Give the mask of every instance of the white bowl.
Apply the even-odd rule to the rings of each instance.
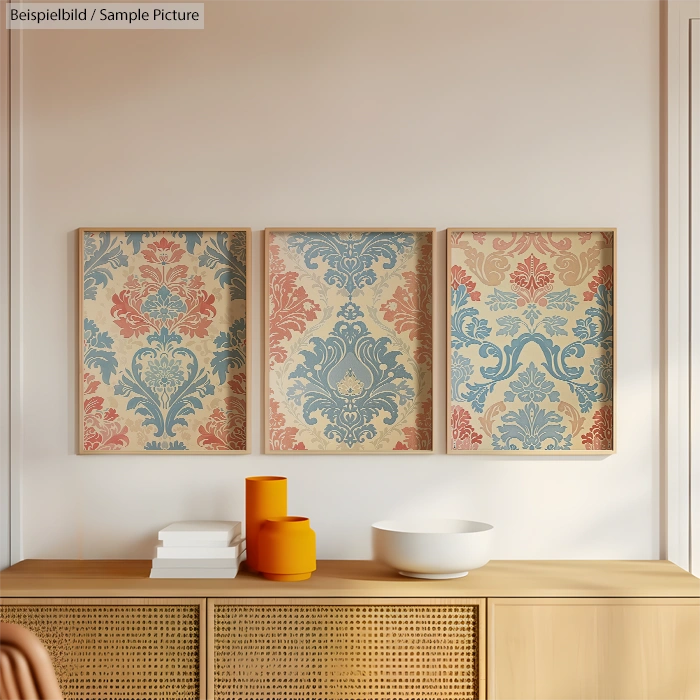
[[[490,559],[493,536],[493,526],[485,523],[455,519],[412,519],[386,520],[372,524],[372,539],[374,559],[387,564],[405,576],[430,579],[446,579],[466,576],[469,571],[485,565]]]

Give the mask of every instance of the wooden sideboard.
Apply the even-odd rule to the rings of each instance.
[[[242,570],[235,580],[149,580],[150,560],[98,561],[26,560],[0,573],[0,619],[29,626],[49,648],[66,700],[199,698],[217,700],[467,700],[472,698],[558,700],[667,698],[671,700],[700,700],[700,581],[666,561],[495,561],[461,579],[438,581],[408,579],[370,561],[320,561],[310,581],[290,583],[271,582]]]

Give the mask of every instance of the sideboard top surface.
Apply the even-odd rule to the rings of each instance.
[[[268,581],[242,568],[236,579],[149,579],[151,560],[30,560],[16,564],[0,573],[0,597],[132,597],[145,598],[168,597],[250,597],[254,598],[325,597],[371,598],[380,597],[432,598],[553,597],[700,597],[700,580],[667,561],[516,561],[496,560],[460,579],[444,580],[420,580],[406,578],[373,561],[336,560],[318,561],[317,570],[308,581],[285,583]]]

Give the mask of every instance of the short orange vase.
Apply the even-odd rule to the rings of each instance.
[[[246,478],[246,540],[247,562],[248,568],[253,571],[259,571],[259,532],[261,525],[268,519],[287,515],[287,478],[276,476],[255,476]]]
[[[316,534],[310,527],[309,519],[305,517],[288,516],[268,519],[260,528],[259,547],[259,569],[265,578],[276,581],[299,581],[308,579],[316,568]]]

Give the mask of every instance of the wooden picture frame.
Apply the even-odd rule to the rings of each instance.
[[[264,454],[421,454],[434,452],[433,370],[433,341],[435,333],[435,228],[267,228],[264,235],[265,276],[264,377]],[[358,360],[355,351],[373,353],[375,360]]]
[[[615,433],[616,356],[615,309],[616,228],[586,228],[517,229],[513,228],[447,228],[447,453],[455,455],[608,455],[616,452]]]
[[[250,391],[251,359],[249,344],[251,308],[251,230],[247,228],[79,228],[78,358],[77,454],[250,454]]]

